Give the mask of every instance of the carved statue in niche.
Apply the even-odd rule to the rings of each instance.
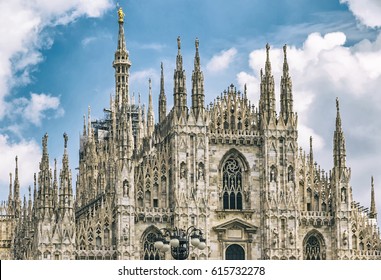
[[[245,199],[245,200],[248,204],[250,200],[250,195],[251,193],[249,189],[248,191],[244,191]]]
[[[276,175],[277,177],[276,172],[276,168],[273,166],[272,165],[270,172],[270,182],[276,182]]]
[[[348,235],[347,230],[344,230],[343,235],[343,245],[346,246],[348,242]]]
[[[123,183],[123,196],[129,196],[129,184],[127,180],[124,180]]]
[[[186,167],[184,162],[182,162],[180,166],[180,179],[186,178]]]
[[[295,243],[293,229],[290,229],[289,234],[289,241],[292,246],[294,243]]]
[[[272,243],[274,247],[277,245],[278,239],[279,234],[277,228],[274,228],[272,232],[273,232],[273,234]]]
[[[288,170],[288,182],[293,182],[294,180],[294,176],[292,167],[289,167]]]
[[[127,224],[126,224],[124,228],[123,229],[122,238],[125,242],[126,241],[128,240],[128,236],[129,228]]]
[[[204,166],[202,162],[201,161],[198,165],[198,180],[204,180]]]
[[[345,203],[346,201],[346,192],[344,188],[343,188],[341,192],[341,201]]]

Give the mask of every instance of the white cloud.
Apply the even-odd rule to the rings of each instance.
[[[97,38],[95,37],[88,37],[84,38],[81,42],[81,44],[84,48],[85,47],[90,44],[94,42],[94,40],[95,42]]]
[[[158,77],[157,71],[156,71],[152,68],[151,68],[139,71],[137,71],[132,73],[130,79],[130,84],[132,84],[138,82],[147,85],[147,89],[148,87],[148,81],[150,77],[153,82],[153,80],[157,80],[159,76]]]
[[[60,108],[60,98],[44,94],[40,94],[32,93],[31,98],[24,110],[25,119],[38,126],[41,125],[42,119],[46,117],[46,111],[52,110],[56,112],[56,116],[62,116],[64,112],[62,108]]]
[[[349,8],[359,21],[363,24],[372,28],[381,27],[381,1],[377,0],[340,0],[340,2],[348,4]]]
[[[259,92],[259,88],[260,82],[258,78],[245,72],[241,72],[237,74],[237,80],[240,88],[243,89],[246,83],[247,89],[247,93],[249,100],[259,100],[260,95]]]
[[[12,109],[8,116],[15,120],[22,118],[23,124],[27,124],[31,123],[37,126],[40,126],[44,118],[55,118],[60,117],[64,115],[64,109],[60,105],[60,99],[61,98],[42,93],[40,94],[35,93],[31,93],[30,100],[24,97],[13,100],[12,105]],[[14,127],[8,127],[7,130],[15,133],[21,138],[21,123],[20,123]]]
[[[48,48],[52,45],[53,39],[44,31],[46,27],[53,26],[60,24],[66,24],[82,16],[93,17],[101,16],[108,9],[112,7],[112,0],[57,0],[53,1],[49,0],[12,0],[12,1],[0,1],[0,38],[4,38],[0,42],[0,120],[4,117],[7,105],[4,99],[15,85],[23,85],[30,82],[30,72],[36,65],[42,61],[41,49]]]
[[[228,68],[230,64],[234,59],[236,54],[237,54],[237,50],[234,48],[230,48],[230,49],[222,51],[218,54],[213,56],[209,62],[207,64],[206,69],[210,72],[219,72]]]
[[[166,46],[167,45],[156,43],[150,43],[148,44],[138,44],[138,45],[141,49],[145,49],[150,50],[159,51],[163,50]]]
[[[41,153],[40,146],[33,140],[23,140],[17,143],[11,142],[8,136],[4,134],[0,134],[0,151],[1,157],[0,180],[0,186],[9,186],[9,173],[13,173],[13,178],[14,180],[15,160],[15,156],[18,156],[19,173],[20,187],[25,189],[20,193],[25,193],[28,186],[33,180],[33,174],[38,171],[38,164],[41,157]],[[6,198],[8,194],[8,188],[2,188],[1,192],[0,197]]]

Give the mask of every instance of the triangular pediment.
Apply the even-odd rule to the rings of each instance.
[[[213,228],[215,231],[219,232],[223,232],[227,230],[228,229],[237,228],[241,228],[248,232],[253,232],[254,234],[257,230],[259,228],[254,225],[237,218],[235,219],[234,219],[219,225]]]

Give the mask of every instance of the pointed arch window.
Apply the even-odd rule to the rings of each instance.
[[[223,209],[236,209],[241,210],[243,209],[242,200],[242,168],[240,164],[237,160],[233,158],[229,158],[225,163],[223,167]]]
[[[143,241],[143,259],[146,260],[159,260],[161,259],[159,250],[154,247],[154,245],[156,238],[157,235],[153,232],[149,232],[145,237]]]
[[[304,259],[307,260],[323,260],[325,259],[325,255],[324,250],[325,252],[324,246],[321,239],[322,237],[318,234],[313,234],[309,236],[307,240],[305,240],[304,247]]]

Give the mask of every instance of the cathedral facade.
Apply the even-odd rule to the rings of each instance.
[[[280,113],[275,110],[275,86],[270,64],[270,46],[266,46],[267,56],[261,76],[259,105],[255,107],[247,97],[246,88],[241,93],[232,84],[209,105],[205,107],[204,79],[199,56],[199,43],[196,38],[194,64],[191,79],[191,106],[187,104],[186,74],[183,68],[180,37],[174,73],[173,108],[168,112],[162,64],[158,112],[159,121],[155,122],[151,85],[149,81],[149,101],[147,113],[141,104],[132,102],[129,91],[129,74],[131,65],[125,41],[123,12],[119,10],[119,36],[113,64],[115,71],[115,94],[110,99],[110,107],[105,111],[105,119],[92,120],[89,111],[80,140],[79,169],[74,193],[67,149],[68,136],[64,134],[64,149],[61,171],[49,166],[48,135],[42,138],[43,152],[38,174],[34,178],[34,190],[29,189],[29,198],[21,202],[17,160],[14,181],[11,174],[8,200],[1,205],[0,259],[124,259],[133,260],[156,259],[172,259],[171,254],[157,249],[154,244],[162,229],[195,227],[202,230],[207,246],[203,250],[190,246],[188,259],[321,259],[381,259],[381,243],[375,203],[373,178],[371,182],[371,203],[369,211],[354,201],[350,184],[351,171],[346,162],[346,149],[338,101],[333,150],[333,168],[328,172],[323,171],[314,160],[311,138],[310,151],[305,152],[298,148],[297,115],[293,107],[292,85],[287,59],[287,50],[285,45],[282,77],[280,84]]]

